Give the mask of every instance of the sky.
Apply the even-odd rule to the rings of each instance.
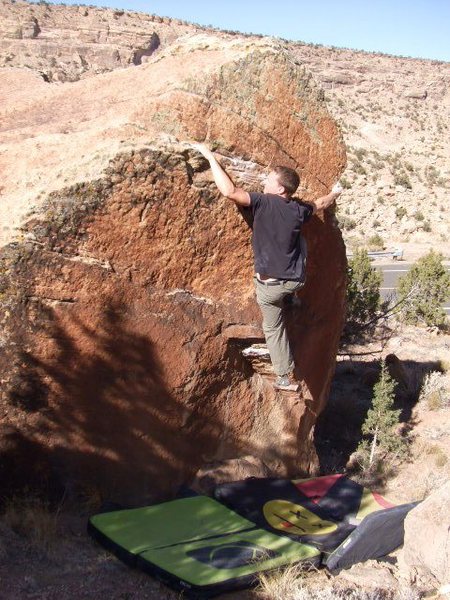
[[[190,22],[249,33],[259,33],[298,41],[406,56],[450,61],[450,0],[150,0],[99,0],[98,5],[150,13],[182,19]],[[96,4],[94,0],[67,0],[59,3],[51,0],[49,4]]]

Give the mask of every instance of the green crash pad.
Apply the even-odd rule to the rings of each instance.
[[[92,516],[89,522],[89,531],[93,537],[127,563],[151,573],[175,589],[182,590],[190,597],[209,597],[233,589],[250,585],[259,572],[270,570],[289,564],[304,561],[317,564],[320,559],[320,553],[316,548],[264,530],[209,497],[196,496],[176,500],[149,507],[111,512]]]

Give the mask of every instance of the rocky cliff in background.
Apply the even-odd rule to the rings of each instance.
[[[449,259],[447,238],[450,227],[450,217],[448,209],[448,189],[450,178],[450,82],[449,63],[383,55],[335,48],[313,47],[302,44],[292,44],[291,49],[296,58],[308,67],[325,92],[329,109],[340,125],[346,142],[348,165],[342,181],[347,190],[339,205],[337,214],[347,246],[371,246],[371,236],[378,236],[378,242],[374,238],[375,245],[401,246],[407,249],[406,260],[421,254],[432,248],[441,250]]]
[[[0,5],[0,66],[28,68],[37,71],[47,82],[59,82],[74,81],[118,68],[141,64],[160,47],[165,47],[179,37],[194,31],[191,25],[159,16],[114,9],[105,9],[92,6],[74,6],[38,4],[2,1]]]
[[[3,138],[2,166],[10,166],[2,190],[12,210],[22,214],[33,195],[35,207],[17,240],[4,248],[1,255],[2,353],[0,358],[2,430],[0,453],[2,484],[40,483],[51,473],[52,480],[69,487],[77,482],[92,482],[121,499],[168,495],[206,463],[246,455],[257,456],[276,474],[311,472],[318,467],[312,439],[315,421],[327,399],[343,317],[346,261],[343,240],[332,213],[315,217],[305,230],[309,246],[308,282],[298,302],[289,307],[289,329],[302,379],[301,394],[282,398],[241,353],[244,347],[261,338],[259,313],[253,297],[250,237],[246,214],[219,196],[206,165],[185,141],[205,139],[214,145],[233,178],[249,189],[259,188],[264,167],[284,163],[300,170],[307,199],[327,192],[345,167],[345,151],[337,126],[328,114],[321,90],[285,47],[267,40],[253,41],[201,34],[169,45],[141,65],[52,86],[32,72],[15,68],[3,69]]]

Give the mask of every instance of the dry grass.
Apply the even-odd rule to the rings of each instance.
[[[260,583],[256,590],[256,596],[262,600],[419,600],[420,594],[410,587],[400,587],[396,590],[388,591],[356,589],[351,589],[342,583],[326,579],[324,575],[319,579],[315,577],[310,577],[301,565],[295,565],[267,574],[260,574]]]
[[[283,595],[285,591],[289,591],[295,584],[296,581],[303,581],[309,577],[324,574],[315,565],[307,561],[301,562],[297,562],[265,572],[260,572],[258,576],[258,584],[256,588],[256,596],[259,598],[265,598],[264,594],[266,589],[270,590],[279,588],[279,594],[273,598],[288,598],[289,596]]]
[[[448,475],[441,470],[435,469],[423,475],[419,474],[416,478],[413,496],[414,500],[424,500],[434,491],[443,485],[448,481]]]
[[[305,568],[301,565],[291,565],[284,569],[277,570],[269,573],[262,573],[259,577],[259,584],[256,590],[257,597],[266,600],[297,600],[310,597],[302,595],[305,589]]]
[[[424,443],[422,448],[420,449],[422,454],[424,454],[433,458],[434,462],[437,467],[442,467],[446,465],[448,461],[447,455],[445,451],[440,445],[434,444]]]
[[[4,524],[9,527],[17,534],[28,541],[31,549],[36,550],[48,556],[53,555],[56,551],[59,538],[59,525],[58,527],[59,516],[58,511],[51,511],[47,503],[42,500],[35,498],[13,498],[7,502],[2,518]]]
[[[426,403],[430,411],[431,410],[437,410],[448,407],[450,404],[450,396],[448,388],[447,390],[446,377],[442,372],[434,371],[425,376],[420,393],[419,401]]]
[[[8,556],[8,547],[10,543],[10,539],[12,533],[9,527],[0,520],[0,564],[7,561]]]
[[[100,510],[100,508],[106,499],[101,489],[97,486],[90,484],[84,484],[79,486],[78,491],[78,503],[81,510],[86,513],[91,514]]]
[[[441,359],[439,362],[439,366],[441,371],[444,373],[449,373],[450,371],[450,360]]]

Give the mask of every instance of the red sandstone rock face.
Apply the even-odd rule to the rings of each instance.
[[[123,499],[165,496],[187,480],[205,463],[248,455],[260,458],[276,474],[297,474],[318,467],[312,439],[315,420],[325,404],[342,323],[345,291],[345,254],[342,239],[331,214],[315,217],[305,229],[309,247],[308,280],[299,305],[292,306],[287,317],[296,360],[302,374],[302,394],[288,398],[275,394],[269,381],[254,371],[241,351],[245,344],[261,337],[259,312],[253,297],[250,233],[243,214],[218,194],[204,162],[182,141],[195,139],[213,142],[234,179],[254,190],[265,165],[286,164],[300,170],[307,199],[325,193],[344,169],[345,157],[341,138],[308,74],[280,47],[204,37],[179,45],[144,66],[49,90],[10,120],[6,135],[10,159],[34,135],[48,141],[40,161],[34,162],[35,173],[51,172],[57,155],[63,165],[65,147],[72,155],[71,171],[80,177],[86,160],[73,144],[79,141],[91,156],[102,149],[110,164],[93,179],[54,191],[25,227],[24,240],[3,249],[1,399],[4,421],[2,477],[9,478],[11,461],[20,461],[20,475],[49,473],[61,483],[89,482]],[[125,136],[132,150],[117,154],[117,141]],[[66,127],[65,139],[51,135],[55,128]],[[18,189],[4,182],[12,196]],[[13,93],[20,102],[20,84]]]

